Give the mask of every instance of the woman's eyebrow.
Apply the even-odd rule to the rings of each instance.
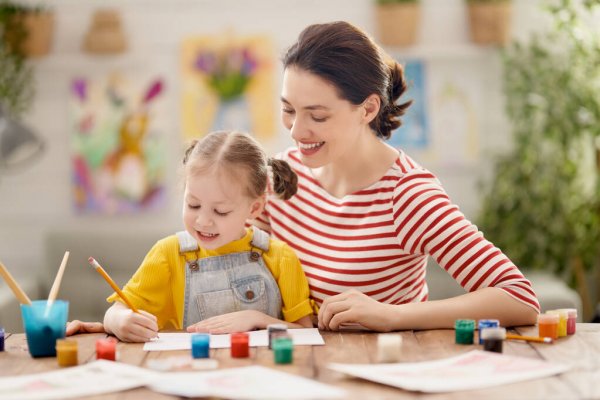
[[[303,107],[303,109],[310,110],[329,110],[329,108],[325,106],[321,105],[311,105]],[[283,97],[281,97],[281,101],[286,104],[291,106],[291,103],[288,101]]]

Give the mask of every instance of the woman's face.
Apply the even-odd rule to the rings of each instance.
[[[369,129],[364,117],[364,108],[360,106],[355,106],[348,101],[339,97],[335,86],[316,75],[292,66],[287,68],[284,73],[282,93],[281,97],[282,107],[282,120],[285,127],[290,130],[292,138],[298,147],[303,163],[310,168],[317,168],[331,163],[349,161],[356,149],[357,140],[364,131]]]

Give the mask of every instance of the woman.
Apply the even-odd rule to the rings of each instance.
[[[298,254],[309,282],[312,298],[318,309],[319,328],[336,330],[347,324],[359,324],[366,328],[378,331],[413,329],[451,328],[457,318],[498,318],[503,326],[534,324],[539,310],[539,305],[530,283],[506,256],[483,237],[450,200],[435,176],[420,166],[401,150],[396,150],[384,142],[400,124],[400,119],[411,102],[397,103],[406,88],[402,67],[390,58],[361,30],[344,21],[308,26],[283,57],[284,75],[281,99],[283,122],[298,147],[288,150],[279,156],[290,164],[299,177],[298,193],[286,202],[270,195],[264,214],[253,223],[289,244]],[[429,255],[469,292],[455,298],[429,302],[425,274]]]

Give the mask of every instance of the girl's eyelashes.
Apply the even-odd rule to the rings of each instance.
[[[187,204],[188,208],[196,210],[194,209],[200,209],[200,205],[189,204],[189,203]]]
[[[221,216],[225,216],[229,214],[230,213],[229,211],[225,212],[221,212],[215,209],[214,211],[217,215]]]

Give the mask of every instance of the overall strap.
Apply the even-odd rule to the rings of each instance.
[[[199,248],[198,244],[194,238],[186,231],[182,231],[175,233],[178,239],[179,245],[180,251],[179,249],[180,254],[193,251],[197,251]]]
[[[266,252],[269,250],[270,240],[270,235],[266,232],[261,230],[254,226],[252,226],[253,232],[253,237],[251,241],[251,245],[260,249]]]

